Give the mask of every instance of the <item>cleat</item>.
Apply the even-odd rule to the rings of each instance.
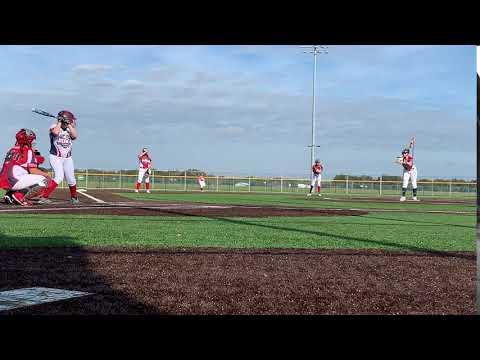
[[[71,198],[71,204],[75,206],[75,205],[79,205],[80,204],[80,200],[79,202],[78,198],[74,197],[75,198]]]
[[[41,197],[39,198],[37,203],[42,205],[47,204],[51,204],[52,202],[53,201],[45,197]]]
[[[416,198],[418,197],[413,197],[412,200],[415,201],[420,201]]]
[[[323,195],[319,193],[318,196],[321,197]]]
[[[404,202],[406,199],[403,195],[400,199],[401,202]]]
[[[3,200],[4,198],[4,200],[6,204],[10,205],[14,204],[14,200],[12,199],[10,194],[5,194]]]
[[[308,194],[305,196],[309,197],[313,195],[311,193],[306,193]]]
[[[150,190],[145,190],[147,191],[145,192],[150,194]]]
[[[135,189],[134,192],[137,193],[140,191],[137,189]]]

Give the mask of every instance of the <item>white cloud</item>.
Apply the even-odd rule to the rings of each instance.
[[[87,73],[105,71],[110,70],[114,67],[110,65],[100,64],[81,64],[74,67],[73,70],[76,73]]]
[[[124,81],[122,85],[128,88],[140,88],[144,86],[145,84],[146,83],[137,80],[131,79]]]
[[[243,128],[238,126],[228,126],[226,127],[225,127],[217,129],[217,132],[224,135],[233,136],[238,136],[243,134],[247,131]]]

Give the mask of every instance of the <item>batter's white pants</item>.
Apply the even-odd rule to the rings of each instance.
[[[409,180],[411,180],[413,190],[417,188],[417,170],[415,166],[414,165],[410,171],[408,171],[404,170],[403,175],[403,182],[402,187],[407,189]]]
[[[72,157],[66,158],[60,157],[50,154],[49,157],[50,164],[54,172],[54,176],[53,180],[59,185],[65,177],[69,186],[73,186],[76,185],[76,180],[74,174],[74,165]]]
[[[311,186],[315,186],[315,182],[317,185],[317,186],[321,186],[321,174],[316,174],[318,175],[313,175],[312,177]]]
[[[138,183],[142,183],[142,182],[145,176],[145,183],[149,183],[150,181],[150,176],[148,172],[147,174],[147,169],[140,168],[139,170],[138,177]]]
[[[29,188],[29,187],[37,185],[42,187],[46,187],[47,185],[47,180],[44,176],[35,174],[26,174],[20,177],[20,178],[12,188],[11,190],[16,191],[17,191]]]

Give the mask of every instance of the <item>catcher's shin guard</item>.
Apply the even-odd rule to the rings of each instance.
[[[32,200],[33,199],[43,194],[45,187],[37,184],[37,185],[30,186],[30,187],[26,189],[27,191],[27,192],[24,197],[26,201]]]

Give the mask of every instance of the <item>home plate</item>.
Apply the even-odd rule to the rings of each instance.
[[[54,302],[88,295],[92,295],[90,293],[50,288],[34,287],[32,288],[24,288],[0,292],[0,312],[8,310],[40,304]]]

